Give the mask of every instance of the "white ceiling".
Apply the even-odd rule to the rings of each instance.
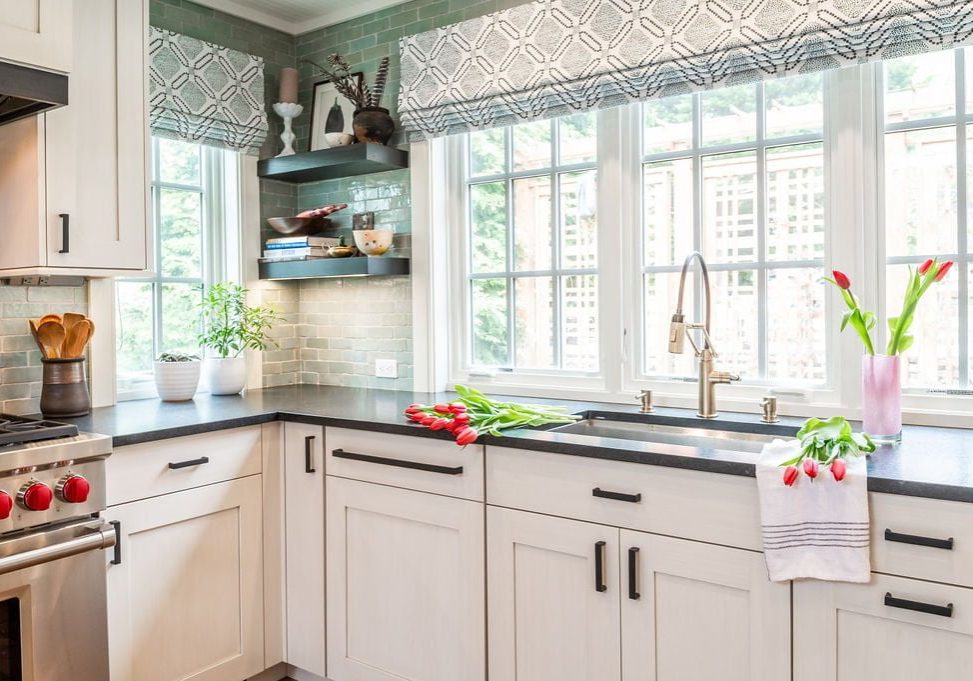
[[[301,0],[193,0],[200,4],[267,26],[292,34],[299,34],[359,17],[408,1],[403,0]]]

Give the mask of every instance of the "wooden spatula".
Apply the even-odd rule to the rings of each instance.
[[[59,358],[66,335],[64,327],[60,322],[48,321],[37,326],[37,336],[44,349],[44,353],[47,358]]]
[[[68,358],[77,358],[83,355],[85,348],[93,333],[93,327],[90,320],[83,319],[72,326],[67,333],[67,337],[63,349],[63,357]]]
[[[39,327],[45,323],[50,322],[56,322],[60,324],[62,323],[62,319],[60,315],[54,314],[49,314],[41,317],[37,322],[37,326]]]
[[[85,315],[71,312],[68,312],[63,315],[63,319],[62,323],[65,328],[66,332],[70,332],[71,328],[81,321],[86,319]]]

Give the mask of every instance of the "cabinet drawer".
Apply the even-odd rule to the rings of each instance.
[[[220,431],[122,447],[115,450],[107,462],[107,490],[109,506],[250,475],[261,472],[261,426]]]
[[[327,427],[325,435],[327,454],[326,474],[479,501],[483,501],[483,446],[473,445],[461,448],[449,441]]]
[[[489,446],[486,464],[487,503],[610,525],[755,550],[762,550],[756,479],[670,468]]]
[[[899,495],[871,494],[872,569],[879,572],[959,585],[973,586],[973,504],[918,498]]]

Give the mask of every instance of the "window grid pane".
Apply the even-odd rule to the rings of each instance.
[[[818,281],[824,268],[825,213],[823,77],[818,73],[754,85],[748,85],[648,102],[643,105],[643,317],[643,371],[650,376],[690,376],[693,372],[692,356],[672,357],[665,351],[669,317],[674,311],[679,268],[685,256],[699,248],[710,263],[714,311],[712,332],[723,369],[739,372],[746,381],[779,380],[808,385],[826,384],[824,296]],[[795,317],[803,324],[817,324],[807,350],[794,357],[795,337],[790,331]],[[688,286],[684,308],[696,319],[702,318],[701,286]]]
[[[597,283],[597,176],[596,171],[597,115],[579,114],[551,121],[541,121],[495,130],[471,133],[467,137],[468,156],[469,280],[469,365],[476,367],[554,371],[594,372],[598,370]]]

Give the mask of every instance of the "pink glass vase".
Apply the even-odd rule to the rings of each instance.
[[[877,442],[884,444],[897,444],[901,442],[902,424],[901,395],[901,373],[900,356],[873,355],[864,355],[862,369],[863,405],[863,431],[868,434]]]

